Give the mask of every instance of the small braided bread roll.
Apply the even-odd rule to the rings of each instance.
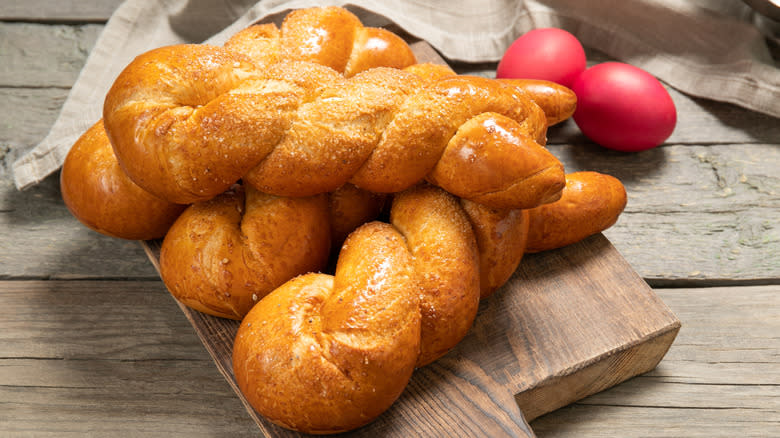
[[[334,276],[323,274],[307,274],[289,281],[260,301],[242,321],[234,344],[233,367],[239,387],[256,410],[278,425],[304,432],[332,433],[353,429],[369,422],[389,407],[402,392],[415,368],[430,363],[447,352],[463,338],[470,328],[477,311],[480,294],[479,254],[469,218],[457,199],[436,187],[416,187],[395,196],[391,211],[391,225],[377,222],[364,224],[349,236],[340,253]]]
[[[232,319],[241,319],[258,300],[283,283],[299,274],[318,271],[324,268],[328,260],[330,245],[329,209],[326,195],[296,198],[278,197],[259,192],[250,187],[237,186],[211,200],[194,204],[182,213],[164,237],[160,254],[160,274],[170,293],[184,304],[201,312]]]

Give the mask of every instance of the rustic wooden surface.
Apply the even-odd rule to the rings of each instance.
[[[119,1],[10,1],[0,4],[0,307],[0,436],[123,435],[254,436],[256,428],[161,283],[138,244],[102,237],[80,226],[61,203],[56,175],[24,193],[14,190],[10,164],[44,137],[105,21]],[[628,188],[629,204],[617,225],[604,234],[683,322],[683,328],[665,360],[653,371],[531,422],[539,437],[578,436],[773,436],[780,426],[780,244],[780,125],[779,120],[728,105],[690,97],[671,91],[680,114],[678,127],[666,146],[634,155],[610,153],[588,143],[570,122],[551,131],[551,148],[570,169],[594,169],[620,176]],[[459,66],[461,71],[494,68],[489,66]]]

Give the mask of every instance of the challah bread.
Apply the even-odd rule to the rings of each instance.
[[[627,199],[625,188],[618,179],[608,175],[590,171],[570,173],[566,175],[566,186],[559,201],[538,207],[529,210],[529,231],[526,252],[538,252],[558,248],[575,243],[591,235],[605,230],[614,224],[626,205]]]
[[[162,200],[143,190],[129,179],[120,168],[100,120],[87,130],[75,143],[65,158],[60,176],[61,193],[66,206],[77,219],[89,228],[106,235],[125,239],[146,240],[162,237],[185,207]]]
[[[321,270],[326,266],[329,255],[330,243],[329,209],[326,195],[296,198],[277,197],[259,192],[250,187],[237,186],[211,200],[194,204],[187,208],[169,230],[163,241],[160,254],[160,274],[171,294],[182,303],[201,312],[230,319],[241,319],[251,307],[271,291],[296,275]]]
[[[349,77],[374,67],[403,68],[416,62],[413,52],[403,39],[388,30],[363,26],[357,17],[345,9],[337,7],[317,7],[292,11],[285,17],[280,28],[273,24],[263,24],[251,26],[234,34],[223,46],[228,49],[248,56],[260,69],[284,60],[295,60],[311,62],[327,66]]]
[[[136,58],[119,76],[107,95],[104,110],[106,128],[121,166],[136,183],[152,193],[173,202],[187,203],[212,198],[241,178],[265,193],[288,196],[306,196],[331,191],[348,182],[373,192],[397,192],[416,184],[433,170],[432,181],[453,194],[497,208],[528,208],[557,199],[564,184],[562,165],[533,139],[545,136],[546,119],[539,107],[514,87],[484,78],[449,77],[425,86],[417,75],[395,69],[375,68],[346,79],[329,68],[314,63],[278,63],[259,71],[245,56],[219,47],[183,45],[157,49]],[[473,165],[465,151],[472,145],[490,153],[490,159]],[[498,121],[486,125],[471,121],[475,116],[488,119],[495,114]],[[451,143],[462,152],[445,154]],[[494,132],[510,130],[510,140]],[[465,179],[481,182],[475,186],[463,185]],[[495,133],[486,137],[484,130]]]
[[[335,276],[311,273],[293,279],[271,293],[253,308],[241,323],[234,342],[232,361],[236,382],[250,404],[270,421],[287,428],[309,433],[334,433],[354,429],[370,422],[389,407],[403,391],[413,372],[420,350],[420,314],[416,280],[411,257],[401,235],[390,225],[373,222],[362,226],[348,238],[341,252]]]
[[[369,422],[390,406],[406,385],[415,366],[427,364],[444,354],[465,336],[475,316],[479,299],[479,264],[474,235],[466,215],[456,198],[435,187],[420,186],[396,195],[391,210],[391,225],[375,222],[363,225],[349,236],[340,253],[334,278],[324,274],[307,274],[287,282],[256,305],[242,321],[234,343],[233,367],[239,387],[256,410],[277,424],[303,432],[332,433],[353,429]]]

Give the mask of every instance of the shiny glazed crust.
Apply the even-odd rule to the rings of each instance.
[[[339,256],[335,275],[307,274],[291,280],[275,290],[253,308],[242,321],[234,344],[233,367],[239,387],[256,410],[277,424],[299,431],[313,433],[334,433],[353,429],[369,422],[390,406],[406,386],[414,368],[436,360],[457,344],[469,330],[477,311],[480,295],[480,254],[469,216],[458,199],[435,187],[419,186],[395,196],[391,212],[391,224],[372,222],[360,227],[347,238]],[[527,224],[520,224],[522,234]]]
[[[559,248],[576,242],[611,227],[625,208],[627,201],[625,188],[618,179],[608,175],[590,171],[566,174],[566,186],[559,201],[529,210],[529,231],[526,252],[537,252]]]
[[[199,311],[221,317],[240,320],[253,305],[278,286],[297,275],[324,269],[328,259],[330,244],[328,201],[326,195],[302,198],[289,198],[263,194],[251,188],[237,187],[211,200],[191,205],[176,221],[163,240],[160,256],[160,270],[162,278],[171,294],[184,304]]]
[[[148,240],[162,237],[185,207],[162,200],[143,190],[129,179],[120,168],[100,120],[84,133],[71,148],[64,162],[60,177],[60,185],[63,199],[70,212],[81,222],[88,227],[100,233],[114,237],[135,240]]]

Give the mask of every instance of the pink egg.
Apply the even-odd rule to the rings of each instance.
[[[571,87],[578,99],[577,108],[573,117],[580,130],[593,141],[607,148],[630,152],[646,150],[657,146],[664,142],[672,133],[676,124],[676,111],[675,106],[668,92],[655,77],[641,69],[624,63],[614,62],[606,62],[591,67],[577,77]]]
[[[527,32],[512,43],[503,56],[497,67],[496,77],[501,78],[540,79],[551,81],[569,87],[573,81],[586,68],[586,57],[582,46],[575,36],[564,30],[556,28],[541,28]]]

